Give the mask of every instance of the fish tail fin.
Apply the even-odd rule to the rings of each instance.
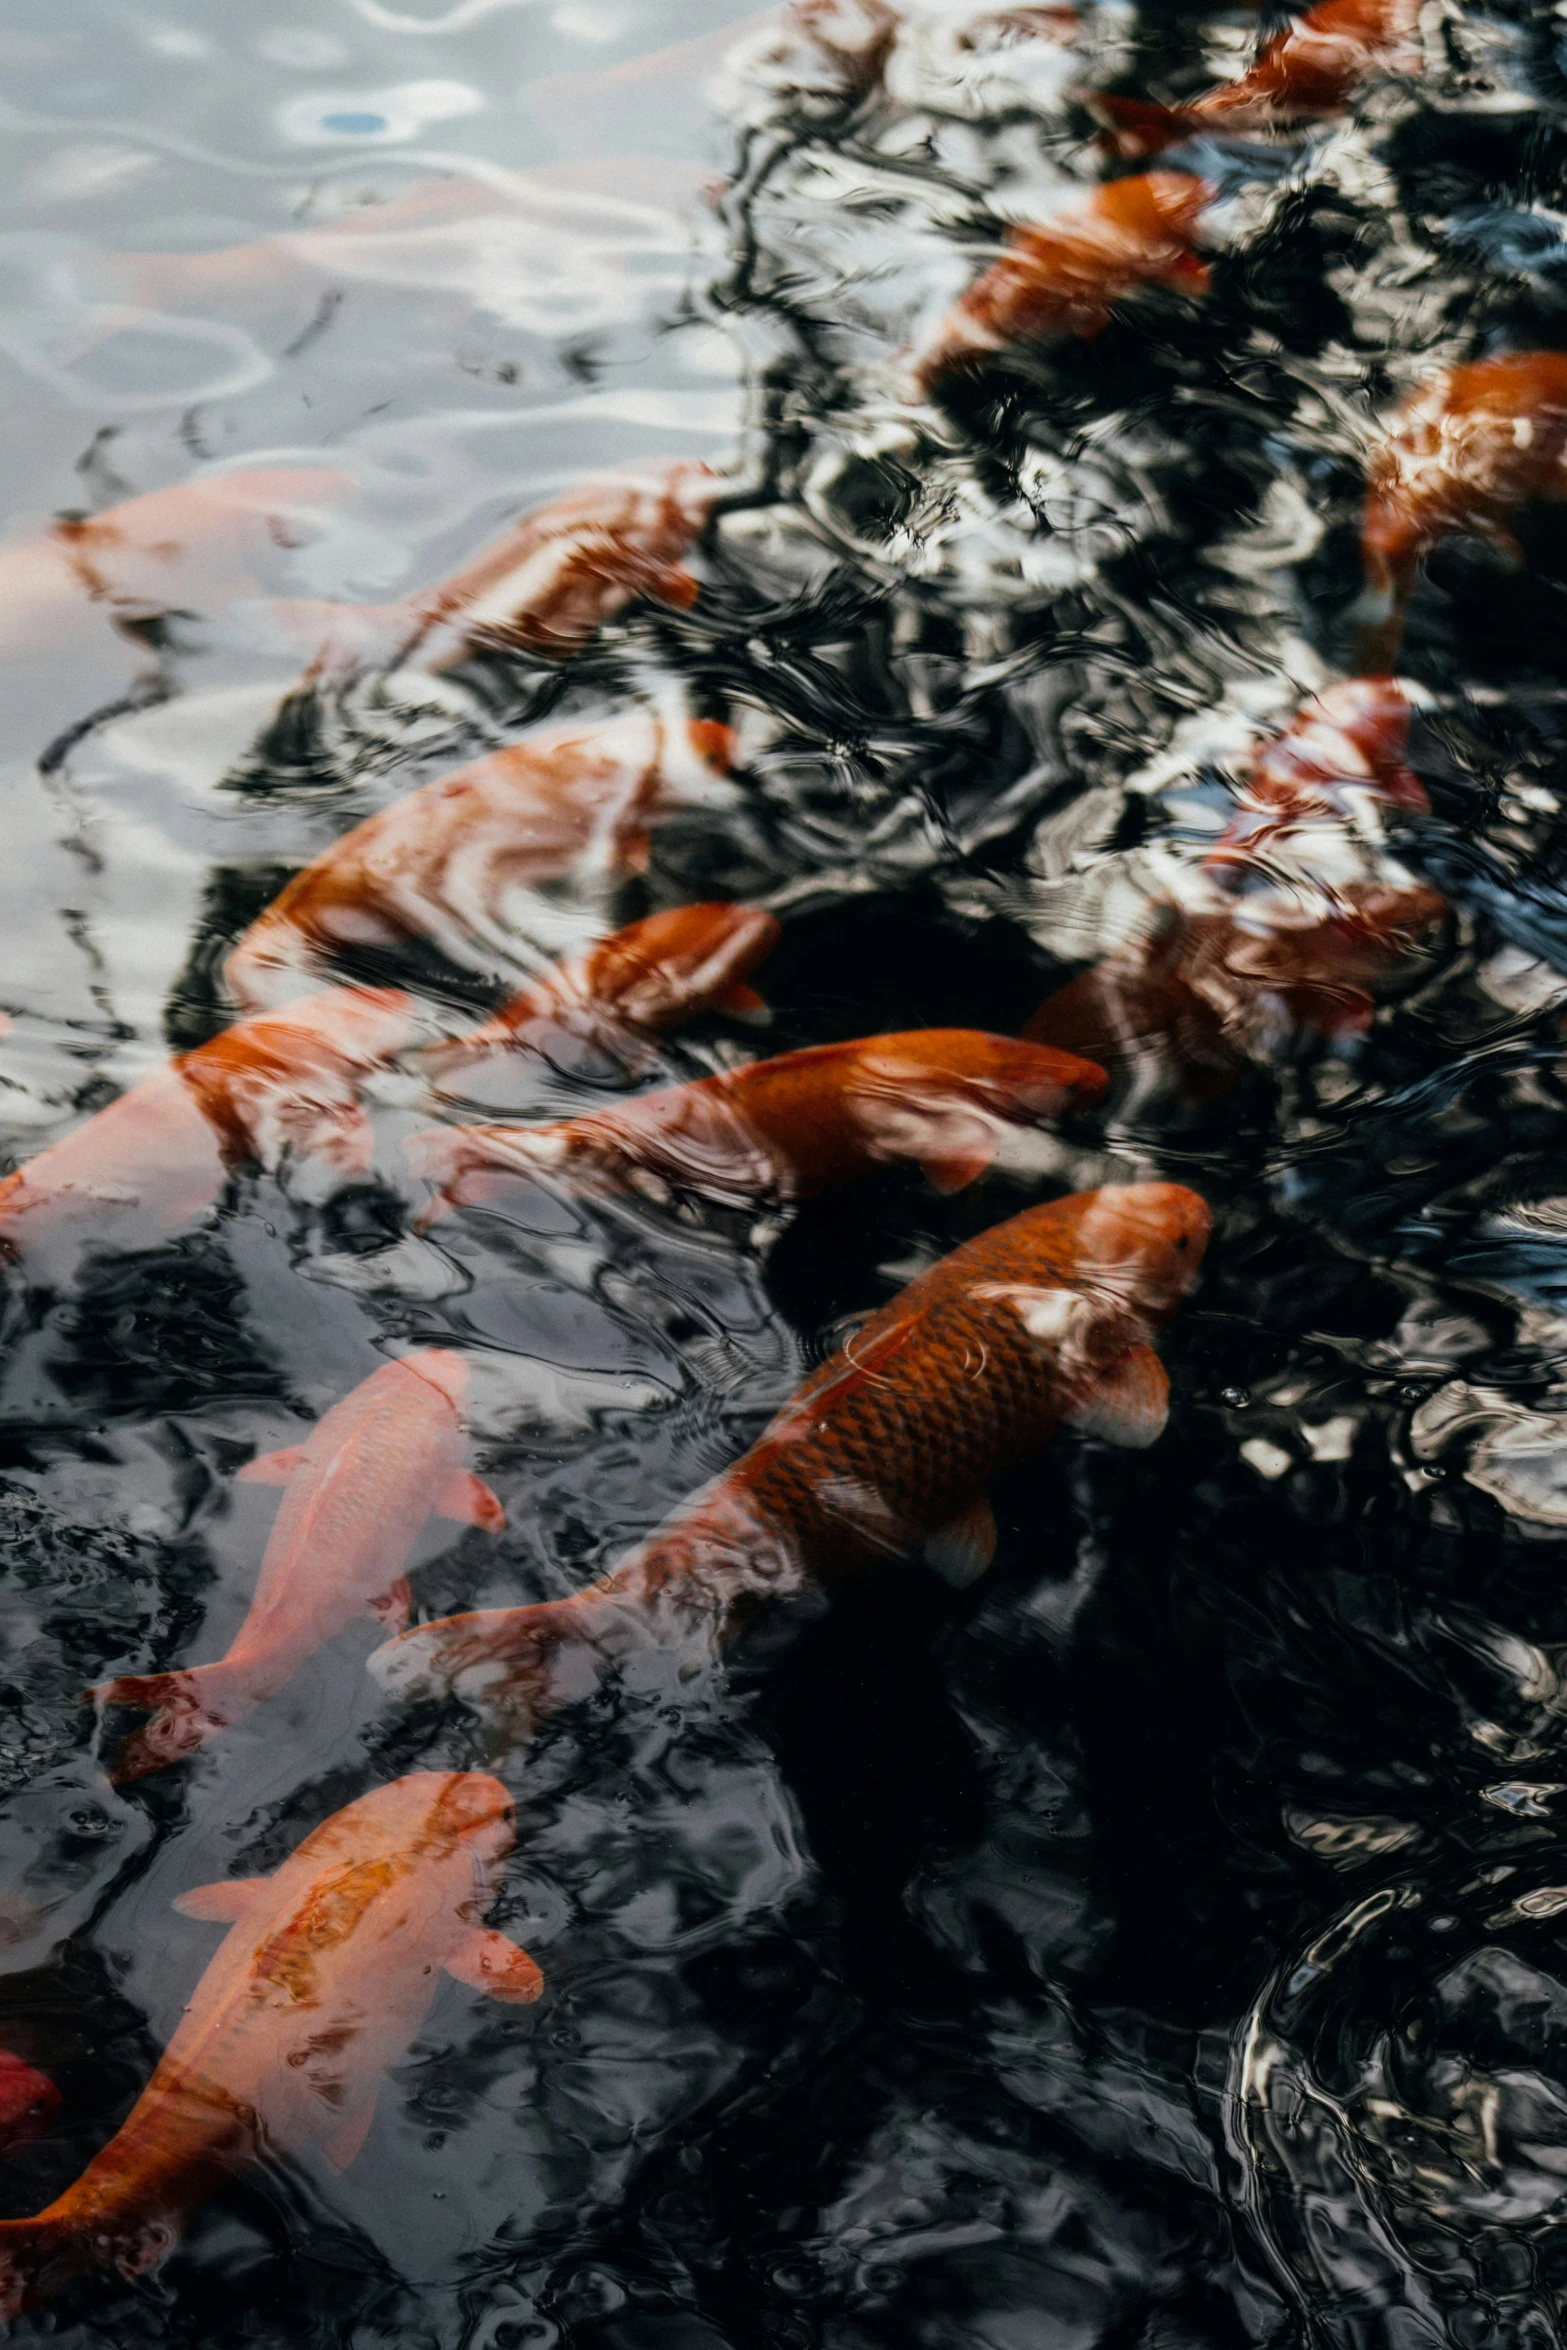
[[[65,2216],[50,2210],[34,2216],[0,2221],[0,2327],[56,2291],[73,2276],[96,2264],[82,2231]]]
[[[216,1664],[144,1676],[124,1676],[93,1687],[84,1694],[101,1708],[120,1706],[146,1709],[152,1718],[120,1745],[109,1774],[117,1786],[149,1774],[193,1753],[245,1707],[225,1665]]]
[[[1183,110],[1136,99],[1099,95],[1092,100],[1093,111],[1105,125],[1101,142],[1114,154],[1128,160],[1139,160],[1154,156],[1191,135],[1194,126]]]

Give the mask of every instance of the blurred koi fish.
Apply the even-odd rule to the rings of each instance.
[[[926,1030],[812,1048],[662,1091],[554,1126],[433,1128],[410,1136],[405,1146],[415,1172],[440,1186],[420,1228],[456,1206],[495,1197],[518,1175],[548,1173],[572,1182],[630,1186],[665,1198],[671,1185],[733,1204],[788,1201],[843,1187],[881,1166],[915,1160],[942,1191],[956,1190],[985,1172],[1008,1126],[1031,1127],[1097,1099],[1106,1082],[1102,1070],[1071,1055],[974,1031]]]
[[[0,658],[56,653],[72,633],[104,622],[131,627],[173,612],[213,613],[262,593],[263,582],[253,560],[269,548],[298,544],[322,508],[356,489],[352,475],[327,469],[256,468],[216,474],[141,496],[92,517],[64,519],[0,546]]]
[[[63,2102],[54,2082],[11,2050],[0,2048],[0,2156],[45,2135],[58,2116]]]
[[[1109,126],[1106,142],[1120,156],[1141,160],[1202,132],[1270,130],[1324,119],[1342,110],[1359,84],[1376,71],[1409,71],[1419,62],[1411,44],[1419,0],[1323,0],[1292,25],[1270,37],[1247,73],[1181,106],[1163,106],[1136,99],[1099,95],[1092,102],[1095,111]]]
[[[172,2247],[185,2218],[233,2173],[256,2160],[320,2152],[339,2170],[351,2163],[370,2127],[381,2078],[411,2047],[444,1973],[504,2001],[531,2002],[543,1988],[539,1970],[524,1951],[474,1920],[492,1900],[513,1838],[511,1801],[502,1785],[482,1773],[414,1773],[378,1788],[329,1818],[269,1877],[218,1882],[181,1895],[173,1905],[186,1916],[233,1925],[196,1989],[148,2085],[117,2133],[66,2191],[37,2216],[0,2221],[0,2318],[10,2319],[85,2272],[108,2267],[129,2278],[153,2268]]]
[[[927,394],[951,374],[1008,345],[1059,336],[1095,337],[1109,324],[1117,304],[1137,287],[1163,281],[1195,296],[1207,292],[1211,273],[1194,248],[1197,220],[1218,193],[1209,182],[1178,172],[1156,172],[1110,182],[1043,225],[1013,228],[1008,237],[1009,251],[968,289],[938,331],[933,345],[915,356],[915,382]]]
[[[964,1585],[986,1569],[998,1539],[986,1486],[1067,1424],[1133,1447],[1154,1442],[1167,1418],[1168,1380],[1148,1341],[1192,1286],[1212,1223],[1205,1202],[1181,1186],[1151,1184],[1087,1193],[1029,1210],[969,1241],[905,1289],[811,1376],[748,1454],[709,1485],[604,1579],[563,1601],[456,1616],[401,1635],[370,1658],[372,1675],[397,1696],[453,1691],[494,1701],[518,1732],[596,1684],[600,1668],[652,1645],[708,1656],[724,1647],[767,1599],[920,1549],[947,1578]]]
[[[420,1067],[440,1078],[498,1054],[536,1052],[557,1065],[575,1063],[584,1051],[622,1066],[634,1061],[647,1039],[710,1009],[751,1020],[765,1013],[764,1001],[747,979],[776,945],[780,926],[762,909],[722,903],[680,907],[633,924],[518,993],[485,1024],[452,1041],[424,1049],[417,1057]]]
[[[1406,963],[1445,912],[1444,901],[1380,852],[1379,808],[1421,814],[1430,806],[1423,787],[1405,762],[1410,703],[1394,678],[1355,678],[1328,689],[1255,754],[1232,821],[1197,868],[1190,904],[1164,903],[1153,937],[1067,984],[1034,1013],[1022,1033],[1065,1049],[1094,1052],[1123,1073],[1144,1065],[1198,1102],[1225,1090],[1253,1057],[1302,1026],[1338,1038],[1360,1034],[1373,1019],[1373,990]],[[1379,852],[1368,859],[1357,826]]]
[[[268,608],[274,624],[312,650],[312,675],[359,666],[393,666],[410,661],[438,671],[484,651],[524,652],[540,659],[563,660],[587,644],[602,625],[644,594],[685,609],[698,597],[698,580],[680,562],[704,528],[718,486],[706,465],[669,461],[608,474],[532,513],[442,584],[392,604],[359,606],[276,600]]]
[[[1567,496],[1567,352],[1514,352],[1454,368],[1408,400],[1396,412],[1389,433],[1372,457],[1362,527],[1362,547],[1367,587],[1358,611],[1364,624],[1358,646],[1362,668],[1391,660],[1402,636],[1404,608],[1423,558],[1447,535],[1468,532],[1522,562],[1522,549],[1506,525],[1530,501]]]
[[[149,1708],[154,1718],[121,1746],[110,1775],[123,1785],[185,1756],[281,1690],[303,1662],[366,1607],[395,1627],[406,1622],[411,1601],[403,1569],[414,1542],[431,1514],[500,1532],[506,1517],[494,1493],[465,1467],[461,1417],[469,1380],[463,1356],[447,1349],[424,1349],[384,1365],[327,1412],[305,1445],[257,1457],[239,1472],[241,1482],[277,1483],[286,1488],[247,1616],[225,1657],[212,1664],[107,1681],[86,1693],[98,1704]]]
[[[647,713],[538,733],[419,788],[357,826],[299,874],[241,938],[225,965],[228,984],[247,1010],[276,1002],[312,983],[334,954],[346,948],[429,940],[456,963],[502,971],[527,968],[516,931],[505,915],[508,892],[575,875],[589,888],[614,871],[645,866],[651,824],[683,808],[728,804],[732,789],[719,779],[733,746],[729,729],[709,720],[671,726]]]
[[[62,1236],[85,1224],[95,1233],[111,1223],[140,1236],[173,1231],[218,1198],[231,1171],[255,1163],[274,1170],[287,1158],[322,1160],[346,1174],[363,1173],[373,1161],[373,1136],[359,1097],[363,1079],[386,1065],[415,1030],[411,999],[396,990],[344,988],[326,991],[277,1013],[240,1021],[203,1046],[181,1054],[0,1182],[0,1252],[44,1263]]]

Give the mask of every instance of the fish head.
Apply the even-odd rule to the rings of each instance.
[[[469,1389],[468,1362],[462,1353],[450,1348],[422,1348],[398,1358],[398,1367],[420,1379],[438,1392],[458,1415],[466,1409]]]
[[[1100,1100],[1108,1087],[1107,1073],[1094,1062],[1066,1049],[1027,1039],[984,1038],[986,1052],[974,1056],[973,1077],[976,1091],[994,1113],[1012,1122],[1053,1118]]]
[[[665,815],[688,809],[728,810],[736,804],[736,787],[727,780],[738,746],[734,728],[710,719],[674,720],[660,726],[661,748],[647,778],[648,799],[641,810],[646,815]]]
[[[241,1022],[231,1034],[239,1040],[248,1029],[279,1058],[317,1062],[326,1059],[348,1070],[371,1071],[383,1065],[406,1041],[413,1019],[412,1000],[404,991],[390,988],[343,987],[329,989],[251,1022]]]
[[[689,905],[649,917],[612,937],[588,956],[587,993],[594,1004],[612,1006],[638,1026],[656,1027],[699,1008],[717,1003],[770,953],[780,933],[776,920],[760,908],[724,903]]]
[[[1110,184],[1122,196],[1118,210],[1128,230],[1135,225],[1146,237],[1173,237],[1189,241],[1204,210],[1216,202],[1219,191],[1214,183],[1188,173],[1158,170]]]
[[[1101,1188],[1061,1207],[1074,1210],[1074,1286],[1110,1299],[1140,1323],[1157,1324],[1169,1319],[1195,1281],[1214,1222],[1205,1200],[1184,1186],[1164,1182]]]
[[[487,1773],[461,1772],[448,1775],[434,1805],[442,1828],[456,1843],[468,1849],[480,1880],[493,1880],[514,1845],[514,1805],[504,1784]]]

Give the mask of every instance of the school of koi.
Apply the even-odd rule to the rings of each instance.
[[[1549,508],[1567,500],[1567,360],[1552,289],[1497,262],[1519,210],[1469,216],[1469,278],[1399,313],[1423,171],[1460,110],[1531,127],[1501,185],[1538,217],[1567,177],[1567,108],[1527,23],[1399,0],[1320,0],[1231,77],[1147,95],[1124,10],[798,0],[726,69],[741,142],[715,310],[746,322],[754,354],[750,450],[730,478],[675,461],[579,485],[436,585],[387,606],[273,605],[265,622],[305,648],[288,736],[327,766],[390,669],[489,681],[471,758],[390,797],[225,931],[212,1034],[91,1114],[0,1182],[14,1331],[87,1299],[107,1262],[224,1225],[246,1183],[274,1181],[311,1216],[374,1199],[390,1224],[354,1276],[388,1303],[381,1363],[337,1393],[307,1436],[232,1471],[284,1489],[247,1612],[221,1657],[171,1642],[91,1689],[113,1787],[194,1770],[369,1608],[389,1635],[367,1661],[388,1718],[415,1699],[522,1786],[543,1725],[578,1708],[679,1706],[809,1593],[931,1569],[968,1594],[1007,1547],[1006,1485],[1058,1431],[1141,1452],[1181,1407],[1188,1516],[1151,1545],[1227,1544],[1277,1584],[1319,1530],[1315,1468],[1356,1460],[1365,1542],[1419,1510],[1434,1590],[1385,1605],[1383,1659],[1449,1645],[1468,1761],[1420,1773],[1258,1764],[1298,1846],[1379,1881],[1255,1963],[1278,1912],[1251,1926],[1251,1991],[1207,2165],[1247,2237],[1227,2323],[1269,2340],[1292,2318],[1332,2342],[1543,2342],[1567,2316],[1567,2094],[1548,2074],[1566,2007],[1567,1854],[1551,1824],[1562,1648],[1486,1618],[1476,1560],[1531,1594],[1567,1521],[1567,1324],[1468,1241],[1473,1290],[1505,1337],[1453,1316],[1434,1268],[1466,1238],[1408,1189],[1413,1159],[1447,1136],[1495,1226],[1558,1245],[1566,937],[1555,852],[1561,699],[1524,616],[1562,577]],[[477,1358],[416,1310],[484,1277],[482,1248],[598,1215],[785,1256],[797,1207],[881,1182],[967,1219],[835,1328],[784,1407],[667,1516],[577,1587],[411,1625],[410,1556],[435,1517],[503,1536],[518,1506],[470,1469]],[[548,1971],[482,1919],[512,1842],[513,1784],[483,1770],[403,1771],[336,1810],[269,1873],[180,1891],[177,1908],[231,1929],[124,2125],[41,2212],[0,2220],[0,2310],[10,2319],[96,2270],[145,2275],[237,2172],[313,2153],[346,2168],[446,1974],[519,2005],[548,1992]],[[174,605],[157,573],[190,545],[244,598],[243,538],[333,477],[255,470],[129,503],[10,551],[40,628],[87,604],[139,625]],[[838,1034],[813,959],[825,917],[897,901],[945,975],[919,1001],[1011,1001],[1012,1015]],[[1053,2055],[1015,2000],[994,2028],[1063,2097],[1113,2102],[1113,2066],[1058,1991]],[[1247,1284],[1290,1258],[1309,1377],[1284,1376]],[[1191,2284],[1212,2246],[1129,2341],[1231,2339]],[[1539,1201],[1486,1201],[1487,1153],[1525,1132],[1541,1166]],[[51,2127],[59,2090],[11,2055],[5,2143]],[[1196,1613],[1227,1652],[1266,1611],[1217,1572]],[[1152,1343],[1194,1289],[1213,1230],[1222,1244],[1173,1378]],[[1327,1624],[1299,1598],[1274,1605],[1252,1666]],[[1249,1463],[1261,1501],[1237,1514],[1205,1475],[1219,1448]],[[1397,1302],[1372,1339],[1333,1319],[1355,1281]],[[796,1045],[756,1051],[777,967]],[[1315,273],[1320,299],[1285,318],[1273,287]],[[707,1073],[668,1083],[676,1031]],[[612,716],[559,715],[584,679]],[[518,1084],[552,1113],[489,1113]],[[1491,1808],[1445,1811],[1444,1776]]]

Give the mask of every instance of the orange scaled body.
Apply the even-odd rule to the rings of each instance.
[[[1162,281],[1199,296],[1207,290],[1211,274],[1194,249],[1196,222],[1217,193],[1209,182],[1182,173],[1156,172],[1108,183],[1046,225],[1011,230],[1008,252],[968,289],[939,331],[933,346],[916,358],[916,383],[926,393],[953,371],[1008,345],[1066,335],[1091,338],[1108,326],[1117,302],[1140,286]]]
[[[112,1774],[117,1784],[139,1778],[186,1754],[282,1689],[298,1666],[367,1607],[398,1623],[406,1621],[410,1597],[402,1571],[414,1541],[432,1513],[500,1531],[505,1516],[494,1494],[467,1470],[460,1414],[467,1396],[467,1368],[461,1354],[429,1348],[384,1365],[326,1414],[304,1446],[255,1459],[239,1473],[243,1481],[282,1483],[286,1488],[247,1616],[226,1657],[213,1664],[111,1681],[88,1693],[99,1702],[152,1708],[154,1718],[122,1746]]]
[[[737,1204],[792,1200],[843,1187],[881,1166],[914,1159],[944,1189],[955,1189],[985,1171],[1006,1125],[1031,1126],[1096,1098],[1104,1089],[1104,1072],[1067,1054],[974,1031],[927,1030],[811,1048],[664,1091],[554,1126],[434,1128],[410,1137],[406,1146],[415,1171],[442,1187],[425,1223],[452,1204],[487,1199],[518,1173],[649,1188],[673,1185]]]
[[[684,806],[726,804],[729,790],[714,770],[729,759],[729,730],[706,720],[673,727],[650,715],[638,714],[539,733],[424,785],[358,825],[292,880],[240,940],[225,965],[228,982],[242,1005],[257,1007],[297,993],[341,950],[429,940],[457,963],[506,970],[519,965],[519,941],[506,917],[508,893],[574,874],[596,879],[645,860],[650,825]]]
[[[342,988],[320,993],[283,1011],[241,1021],[143,1081],[0,1183],[0,1248],[46,1271],[59,1270],[62,1238],[79,1248],[84,1224],[94,1234],[113,1224],[117,1238],[133,1241],[172,1231],[219,1197],[230,1170],[253,1162],[275,1168],[285,1153],[324,1160],[348,1174],[370,1166],[374,1141],[359,1099],[360,1083],[392,1058],[414,1027],[410,1000],[398,990]]]
[[[1329,117],[1343,108],[1359,84],[1375,71],[1409,69],[1416,61],[1410,47],[1419,0],[1323,0],[1291,26],[1269,38],[1249,72],[1188,103],[1172,108],[1128,98],[1098,96],[1092,104],[1110,126],[1107,143],[1124,158],[1145,158],[1201,132],[1269,130]]]
[[[1452,369],[1403,404],[1370,463],[1361,545],[1367,583],[1361,665],[1391,660],[1401,636],[1403,609],[1423,557],[1445,537],[1458,532],[1482,537],[1519,561],[1522,551],[1506,526],[1527,502],[1567,496],[1567,352],[1510,353]]]
[[[1152,1443],[1166,1420],[1168,1382],[1148,1338],[1175,1310],[1196,1276],[1212,1221],[1203,1200],[1178,1185],[1146,1184],[1085,1194],[1026,1211],[962,1246],[895,1297],[814,1374],[743,1460],[717,1478],[605,1578],[565,1601],[457,1616],[402,1635],[369,1660],[376,1679],[399,1696],[453,1689],[494,1698],[522,1728],[594,1684],[600,1665],[653,1645],[700,1656],[720,1650],[764,1600],[921,1548],[941,1572],[962,1583],[984,1571],[996,1538],[985,1488],[1068,1422],[1128,1444]]]
[[[558,1063],[574,1059],[584,1049],[622,1063],[636,1058],[639,1043],[711,1008],[749,1019],[766,1009],[747,977],[777,944],[779,924],[760,909],[724,903],[685,906],[632,924],[516,995],[482,1026],[419,1055],[420,1066],[441,1076],[497,1053],[532,1051]]]
[[[507,2001],[531,2001],[543,1987],[538,1969],[521,1949],[475,1921],[492,1898],[513,1839],[511,1802],[501,1784],[485,1774],[413,1773],[364,1796],[317,1827],[271,1877],[215,1883],[180,1897],[174,1906],[188,1916],[232,1924],[144,2091],[121,2128],[70,2187],[37,2216],[0,2222],[0,2317],[9,2318],[95,2267],[136,2276],[163,2258],[188,2214],[241,2168],[259,2159],[323,2153],[339,2169],[352,2160],[370,2125],[381,2078],[412,2046],[444,1973]]]
[[[1173,1060],[1188,1098],[1207,1099],[1233,1083],[1247,1060],[1300,1026],[1338,1037],[1363,1031],[1373,1016],[1372,990],[1406,962],[1445,912],[1444,901],[1381,854],[1370,858],[1354,827],[1382,807],[1420,814],[1429,807],[1424,789],[1404,761],[1409,721],[1408,701],[1392,678],[1363,678],[1330,687],[1254,755],[1233,819],[1197,869],[1190,904],[1165,903],[1153,938],[1122,952],[1049,998],[1023,1032],[1064,1049],[1093,1052],[1118,1070]]]
[[[438,586],[385,606],[273,605],[273,616],[295,639],[302,635],[316,647],[316,667],[337,668],[366,660],[388,665],[414,659],[426,668],[446,668],[480,651],[514,651],[556,661],[579,651],[605,623],[643,594],[686,608],[695,600],[699,584],[681,562],[704,527],[717,489],[712,474],[700,463],[671,461],[607,475],[531,513]]]
[[[60,2092],[52,2080],[11,2050],[0,2048],[0,2156],[45,2134],[59,2115],[62,2103]]]

